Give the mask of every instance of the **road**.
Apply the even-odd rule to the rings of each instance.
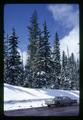
[[[36,108],[22,109],[9,111],[5,111],[4,114],[7,116],[78,116],[79,114],[79,106],[68,106],[70,107],[66,107],[54,108],[56,107],[48,108],[49,107]]]

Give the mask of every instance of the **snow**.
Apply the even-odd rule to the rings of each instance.
[[[68,91],[69,90],[64,90],[48,89],[37,89],[27,88],[15,86],[7,84],[4,84],[4,109],[5,111],[17,109],[22,109],[35,107],[39,107],[46,106],[45,104],[45,100],[47,99],[51,99],[55,97],[56,96],[68,96],[73,99],[77,99],[77,100],[79,104],[79,91],[72,90]]]
[[[38,76],[40,73],[42,75],[46,73],[43,71],[39,72],[37,72]]]

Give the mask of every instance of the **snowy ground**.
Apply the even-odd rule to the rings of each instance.
[[[68,96],[73,99],[77,99],[77,100],[79,104],[79,91],[75,91],[71,90],[71,91],[66,90],[46,89],[36,89],[26,88],[15,86],[10,85],[8,84],[4,84],[4,109],[5,111],[17,109],[22,109],[26,108],[39,107],[46,106],[45,103],[45,99],[50,99],[55,97],[56,96]]]

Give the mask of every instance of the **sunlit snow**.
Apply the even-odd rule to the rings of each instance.
[[[46,106],[45,104],[45,100],[48,99],[54,98],[56,96],[68,96],[73,99],[77,99],[78,103],[79,101],[79,91],[72,90],[68,91],[69,90],[64,90],[48,89],[35,89],[20,87],[7,84],[4,84],[4,108],[5,112],[7,110],[22,109],[35,107],[39,107]]]

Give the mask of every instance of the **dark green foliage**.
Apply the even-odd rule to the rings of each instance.
[[[30,87],[31,86],[35,87],[31,84],[33,84],[32,81],[33,80],[34,82],[35,74],[35,70],[34,65],[35,67],[35,61],[34,63],[35,59],[35,55],[37,50],[37,46],[39,38],[39,29],[37,19],[37,14],[36,10],[35,10],[32,15],[30,25],[28,28],[29,30],[29,39],[28,52],[27,50],[29,57],[28,59],[27,57],[27,63],[25,67],[26,67],[25,72],[25,87],[27,85],[28,87],[30,83]]]
[[[71,89],[76,89],[77,79],[77,70],[76,63],[73,52],[70,57],[70,75],[71,85]]]
[[[80,68],[76,66],[78,66],[76,61],[75,60],[73,52],[70,57],[68,56],[69,57],[66,56],[64,50],[63,52],[62,61],[61,76],[61,81],[62,87],[60,88],[64,89],[68,89],[66,90],[71,89],[79,89],[79,77],[78,68]]]
[[[61,88],[64,89],[66,84],[65,85],[66,81],[66,74],[67,62],[67,57],[65,53],[65,51],[63,51],[62,55],[62,59],[61,72]]]
[[[9,57],[8,44],[9,46],[8,39],[8,34],[7,37],[4,38],[4,81],[5,83],[9,83],[9,77],[8,79],[9,71]]]
[[[79,82],[80,78],[80,63],[78,59],[77,58],[76,65],[76,82],[75,80],[76,85],[76,89],[79,90],[80,86],[80,80]]]
[[[35,67],[34,65],[36,73],[36,79],[35,77],[37,85],[39,87],[49,87],[51,83],[51,78],[52,66],[53,64],[51,58],[51,53],[49,41],[49,33],[47,29],[46,20],[44,23],[43,31],[44,32],[40,32],[39,39],[37,47],[37,49],[35,57]],[[42,35],[40,34],[42,33]]]
[[[12,34],[9,38],[9,83],[13,85],[22,85],[22,78],[21,80],[22,76],[22,64],[19,52],[18,51],[18,37],[16,35],[14,27],[12,30]]]
[[[28,51],[30,55],[30,59],[33,60],[34,60],[34,56],[36,52],[37,48],[37,44],[38,38],[39,29],[37,19],[37,14],[36,10],[35,10],[32,15],[31,22],[30,26],[28,27],[29,31],[29,42],[30,40],[28,47]]]
[[[56,87],[59,88],[60,87],[60,83],[61,69],[60,56],[60,45],[58,35],[56,32],[54,44],[53,55],[54,69],[55,79],[54,77],[55,81],[55,89]]]

